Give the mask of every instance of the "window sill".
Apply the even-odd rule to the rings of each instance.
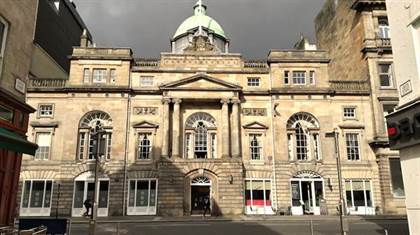
[[[136,159],[135,162],[137,164],[149,164],[153,163],[153,160],[151,159]]]
[[[265,161],[263,160],[249,160],[250,164],[257,165],[264,165],[265,163]]]

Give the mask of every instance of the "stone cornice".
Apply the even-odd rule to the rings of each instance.
[[[354,1],[352,5],[351,4],[351,9],[359,11],[370,11],[373,9],[381,9],[385,10],[386,9],[386,5],[385,0],[352,0]]]

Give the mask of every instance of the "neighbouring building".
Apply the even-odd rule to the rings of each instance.
[[[395,112],[387,116],[389,137],[391,141],[391,147],[400,151],[402,171],[405,186],[407,214],[409,222],[410,234],[420,234],[420,198],[418,194],[418,187],[420,180],[420,101],[420,2],[415,0],[397,1],[391,0],[387,0],[387,11],[389,16],[391,29],[391,36],[393,44],[393,51],[395,62],[396,86],[399,90],[400,101]]]
[[[83,36],[80,47],[74,48],[71,58],[69,80],[33,78],[29,88],[28,103],[40,109],[30,117],[29,137],[41,146],[35,157],[25,158],[21,175],[20,216],[48,216],[56,214],[77,217],[83,216],[83,201],[93,198],[94,185],[95,153],[93,147],[95,127],[100,126],[106,131],[100,135],[104,151],[100,155],[99,192],[97,196],[100,216],[131,215],[190,215],[202,212],[202,201],[209,198],[213,215],[250,214],[336,214],[339,197],[334,141],[325,134],[334,130],[340,133],[339,140],[347,213],[369,215],[386,212],[393,203],[385,203],[380,175],[381,169],[373,142],[377,136],[377,122],[383,124],[383,113],[373,115],[372,94],[379,94],[379,88],[371,89],[371,81],[361,76],[334,75],[335,54],[320,50],[303,38],[290,50],[270,50],[266,61],[246,61],[241,55],[229,51],[230,41],[221,26],[207,14],[207,8],[200,0],[194,7],[194,14],[181,24],[171,39],[171,52],[162,52],[159,59],[134,58],[131,49],[91,47]],[[33,201],[46,201],[50,202],[33,205]],[[58,181],[62,187],[54,187]]]
[[[403,181],[401,175],[399,152],[390,150],[389,145],[385,115],[394,111],[398,103],[398,92],[393,68],[394,64],[392,49],[392,43],[386,9],[385,0],[328,0],[316,19],[316,31],[318,48],[326,50],[330,56],[329,73],[330,79],[338,79],[344,82],[348,81],[368,83],[370,96],[369,112],[372,129],[372,136],[366,137],[368,145],[375,155],[379,173],[382,213],[387,214],[405,214],[405,197]]]
[[[80,36],[85,32],[86,40],[91,41],[92,37],[85,24],[76,10],[76,6],[72,0],[37,0],[38,3],[35,34],[33,43],[34,47],[32,55],[32,61],[30,69],[30,78],[37,78],[68,79],[70,68],[70,61],[68,57],[72,54],[73,46],[80,46]]]
[[[30,19],[35,23],[35,27],[32,31],[31,40],[31,46],[32,52],[28,53],[30,56],[29,79],[28,87],[43,85],[35,82],[45,79],[52,79],[57,81],[57,85],[68,80],[70,71],[70,62],[69,57],[73,52],[73,47],[78,47],[82,43],[90,46],[92,38],[87,28],[76,9],[76,5],[70,0],[35,0],[36,10],[36,18]],[[21,205],[19,215],[24,216],[29,212],[36,211],[42,215],[43,208],[51,205],[51,196],[47,193],[42,193],[43,191],[47,192],[60,187],[60,182],[55,180],[54,184],[45,183],[44,176],[40,176],[30,181],[30,186],[26,188],[30,196],[30,200],[26,201],[24,196],[23,201],[17,200]],[[32,158],[38,159],[47,154],[52,138],[45,132],[30,136],[30,139],[40,147],[38,149]],[[50,106],[41,104],[33,106],[41,117],[45,115],[48,115],[54,111]],[[37,123],[31,122],[29,126],[30,131],[40,127]],[[46,128],[49,126],[40,126]]]
[[[26,88],[31,60],[31,54],[33,50],[32,43],[34,32],[36,13],[36,1],[27,1],[2,0],[0,3],[0,227],[8,226],[13,224],[16,213],[16,197],[18,190],[19,174],[21,166],[22,153],[30,154],[34,154],[37,146],[31,143],[26,140],[27,125],[30,113],[35,111],[32,107],[25,102],[25,98]]]

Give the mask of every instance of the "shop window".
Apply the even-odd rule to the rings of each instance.
[[[403,197],[405,196],[403,180],[401,168],[400,159],[398,158],[389,158],[390,170],[391,177],[392,191],[395,197]]]
[[[50,212],[52,192],[52,180],[25,180],[23,183],[22,197],[21,202],[21,213],[20,211],[21,216],[49,216]]]
[[[156,214],[157,184],[157,179],[142,179],[140,180],[129,180],[129,193],[128,206],[128,210],[127,214],[132,215],[143,215],[152,214],[150,215]]]
[[[348,213],[351,214],[374,214],[375,212],[373,206],[372,197],[371,182],[368,180],[350,180],[345,181],[346,198]]]
[[[267,179],[246,179],[245,182],[245,198],[246,214],[272,214],[273,212],[271,208],[271,180]]]

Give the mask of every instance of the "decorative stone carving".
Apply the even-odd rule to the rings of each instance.
[[[242,110],[242,114],[246,116],[267,116],[267,110],[264,108],[243,108]]]
[[[195,37],[194,38],[192,42],[188,47],[184,49],[184,51],[189,52],[207,52],[214,51],[214,46],[213,46],[208,38],[204,36],[200,35]]]
[[[157,115],[158,113],[158,108],[156,107],[134,107],[134,114],[137,115]]]

